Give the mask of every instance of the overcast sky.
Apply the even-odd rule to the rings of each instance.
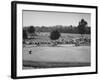
[[[29,26],[33,25],[34,26],[53,26],[58,25],[69,26],[70,25],[77,26],[80,20],[83,18],[86,20],[84,21],[87,21],[89,27],[91,23],[91,15],[88,13],[73,13],[65,12],[67,13],[63,12],[65,13],[61,12],[53,12],[39,11],[23,11],[23,26]]]

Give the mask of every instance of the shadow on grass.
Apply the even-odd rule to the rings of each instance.
[[[66,67],[81,67],[88,66],[92,65],[88,62],[46,62],[32,61],[25,61],[24,59],[23,64],[23,69],[31,69],[29,68],[33,69],[46,68],[53,68]]]

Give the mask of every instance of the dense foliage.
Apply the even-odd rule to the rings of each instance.
[[[82,20],[80,21],[78,26],[78,30],[81,35],[86,33],[86,29],[87,23],[84,19],[80,19]]]
[[[79,27],[74,26],[70,27],[72,26],[61,26],[57,25],[59,26],[50,26],[52,27],[46,26],[41,26],[43,27],[36,26],[34,27],[36,32],[51,32],[56,29],[57,30],[61,33],[69,33],[80,34],[78,28]],[[89,26],[85,27],[85,32],[86,34],[90,34],[91,32],[91,27],[87,27]],[[28,30],[29,27],[23,27],[27,30]]]
[[[23,30],[23,39],[27,39],[27,34],[26,30]]]
[[[28,29],[28,32],[31,34],[35,32],[35,30],[34,26],[30,26]]]
[[[51,40],[55,40],[59,39],[60,35],[61,36],[59,32],[56,30],[52,31],[50,34],[50,38]]]

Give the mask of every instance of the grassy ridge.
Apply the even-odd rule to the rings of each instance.
[[[33,61],[29,61],[23,60],[23,69],[26,67],[41,68],[51,68],[64,67],[77,67],[90,66],[90,63],[88,62],[47,62]]]

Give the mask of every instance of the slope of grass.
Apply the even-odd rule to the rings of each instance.
[[[23,48],[23,64],[24,68],[26,66],[43,68],[41,67],[67,67],[82,66],[89,66],[90,64],[90,56],[91,58],[90,53],[90,48],[89,46],[85,46],[73,47],[70,46],[66,47],[35,47],[27,48]],[[29,54],[30,49],[32,52],[32,54]]]

